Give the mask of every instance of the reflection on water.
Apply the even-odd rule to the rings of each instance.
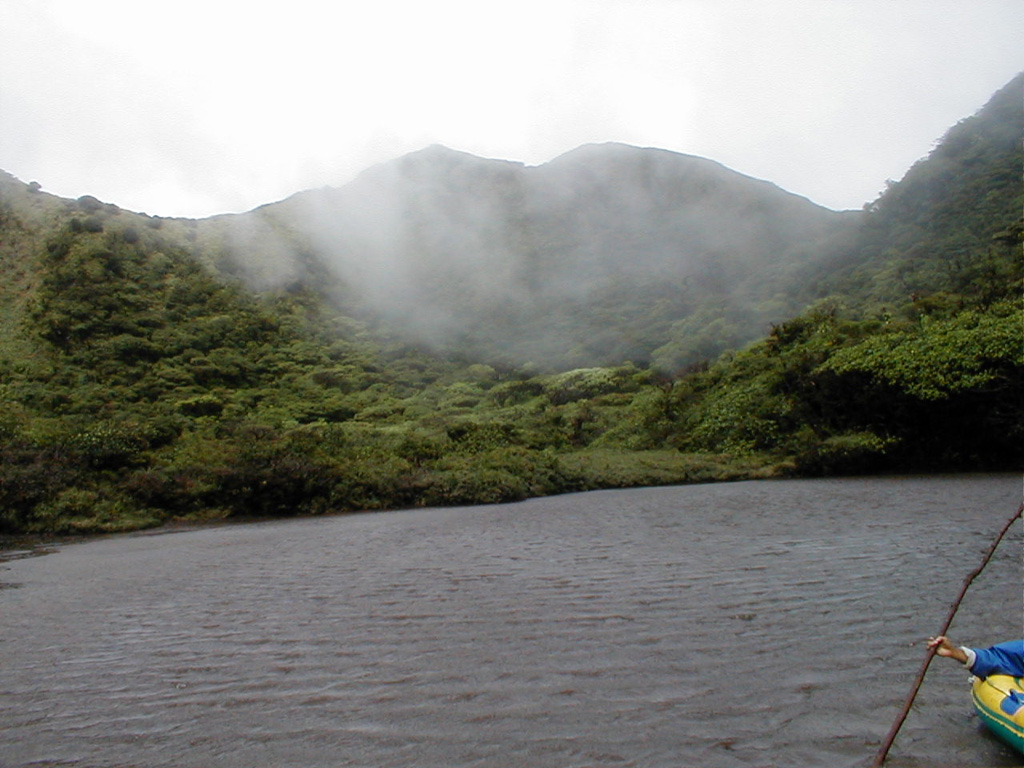
[[[589,493],[497,506],[323,518],[114,538],[66,546],[46,557],[11,560],[0,566],[0,581],[21,586],[0,591],[0,766],[22,766],[418,766],[556,767],[591,766],[868,766],[901,706],[925,652],[922,640],[939,627],[961,584],[1022,498],[1019,476],[987,476],[763,482]],[[1013,755],[979,729],[962,670],[942,659],[935,664],[887,763],[894,766],[1014,765]],[[1016,528],[971,590],[950,633],[965,642],[990,643],[1021,634],[1021,528]]]

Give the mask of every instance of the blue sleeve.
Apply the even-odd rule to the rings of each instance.
[[[1004,674],[1016,677],[1024,677],[1024,640],[1017,640],[998,644],[987,649],[973,649],[977,657],[970,669],[971,673],[982,678],[995,674]]]

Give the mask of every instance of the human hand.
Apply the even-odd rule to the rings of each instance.
[[[946,636],[936,636],[928,639],[928,648],[936,650],[937,655],[954,659],[963,663],[967,661],[967,656],[961,648],[954,646]]]

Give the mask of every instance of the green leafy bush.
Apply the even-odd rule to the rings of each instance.
[[[814,475],[857,474],[880,471],[886,469],[886,453],[897,441],[892,438],[883,438],[871,432],[864,431],[830,436],[822,440],[806,434],[797,444],[798,453],[795,457],[795,467],[802,474]]]
[[[839,350],[818,368],[819,373],[849,374],[861,373],[898,388],[909,395],[925,400],[943,399],[955,393],[989,386],[1001,378],[1018,375],[1024,367],[1024,311],[1002,304],[989,312],[967,311],[947,320],[932,321],[925,318],[917,327],[897,332],[874,335],[855,345]]]

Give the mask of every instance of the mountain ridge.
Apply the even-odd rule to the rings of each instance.
[[[1012,134],[1020,107],[1008,98],[1020,84],[1019,75],[974,116],[951,128],[946,141],[864,211],[834,211],[767,181],[749,176],[708,158],[616,142],[584,144],[539,165],[477,156],[436,144],[367,168],[348,184],[302,191],[244,213],[196,219],[170,219],[130,213],[86,195],[73,202],[50,196],[33,182],[21,190],[33,200],[37,224],[59,215],[117,213],[154,227],[209,266],[257,291],[312,290],[341,315],[354,317],[443,355],[478,357],[485,362],[556,369],[635,362],[671,372],[757,339],[815,299],[862,284],[866,268],[885,276],[882,243],[925,237],[932,223],[892,232],[885,222],[907,188],[920,188],[923,175],[931,178],[929,195],[962,181],[936,172],[945,158],[994,143],[977,132],[987,125],[993,137]],[[895,283],[933,290],[935,269],[915,255],[906,258]],[[957,259],[983,242],[990,212],[978,215],[974,233],[949,235],[948,258]],[[984,196],[964,191],[958,199],[967,208]],[[897,296],[876,279],[878,300]]]
[[[539,166],[482,158],[437,144],[371,167],[344,186],[303,191],[244,213],[189,220],[136,214],[87,195],[73,201],[53,197],[32,183],[20,189],[35,216],[112,214],[155,228],[210,266],[260,292],[301,285],[321,292],[340,312],[368,320],[444,354],[479,356],[493,363],[561,368],[632,361],[672,369],[760,336],[771,323],[799,310],[806,298],[781,285],[766,294],[786,253],[849,223],[850,212],[838,213],[710,159],[613,142],[581,146]],[[716,337],[687,346],[691,325],[717,323]],[[690,327],[672,327],[691,317]],[[735,296],[744,306],[727,306]]]
[[[344,287],[335,295],[343,311],[368,312],[395,328],[417,328],[415,339],[446,353],[457,349],[476,356],[500,348],[509,363],[563,367],[654,359],[657,350],[675,343],[670,326],[690,313],[663,316],[658,332],[638,341],[635,333],[593,342],[598,333],[609,336],[607,314],[629,314],[631,307],[660,300],[671,287],[689,295],[694,311],[716,313],[732,327],[717,345],[697,351],[664,352],[661,366],[677,367],[762,334],[770,322],[799,309],[804,296],[784,301],[789,285],[765,294],[780,263],[846,227],[858,213],[832,211],[770,183],[736,172],[715,161],[663,150],[610,143],[585,145],[539,166],[482,158],[436,145],[369,168],[346,186],[304,191],[251,212],[197,222],[220,265],[255,285],[266,287],[268,274],[303,280],[296,254],[317,261],[316,273],[328,272]],[[563,339],[528,322],[539,313],[558,317]],[[729,307],[733,292],[743,293],[744,308]],[[510,331],[487,336],[486,327]]]

